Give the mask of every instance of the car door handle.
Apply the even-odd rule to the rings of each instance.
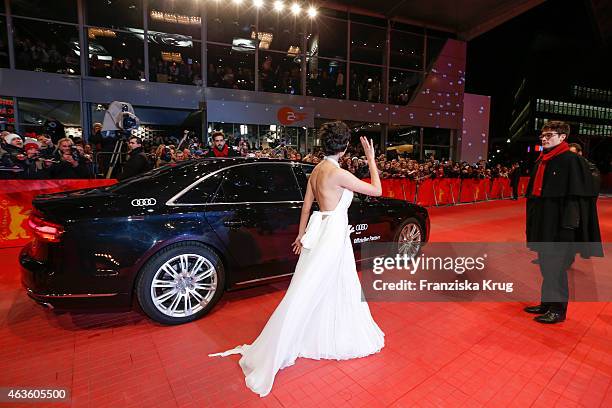
[[[241,226],[245,223],[243,222],[245,221],[237,219],[239,220],[232,220],[224,221],[224,225],[231,228],[236,228]]]

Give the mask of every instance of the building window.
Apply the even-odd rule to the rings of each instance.
[[[405,105],[410,102],[418,89],[422,81],[423,75],[421,72],[407,71],[406,70],[390,69],[389,86],[389,104]]]
[[[391,35],[390,64],[392,67],[419,70],[423,68],[423,59],[424,37],[419,35],[392,30]]]
[[[149,81],[156,82],[175,83],[189,85],[202,85],[201,72],[201,42],[192,40],[190,36],[179,34],[171,34],[159,32],[149,31],[148,37],[149,51]]]
[[[19,69],[48,72],[79,75],[80,71],[78,30],[76,26],[46,22],[35,21],[14,17],[13,22],[15,30],[14,44],[16,68]]]
[[[307,87],[307,94],[313,96],[329,98],[345,99],[346,93],[346,63],[341,61],[324,59],[315,57],[309,57],[307,65],[308,70]]]
[[[11,0],[11,13],[15,16],[31,17],[41,19],[58,21],[76,23],[78,22],[77,4],[77,0],[64,0],[60,1],[38,0]],[[33,21],[32,24],[38,24]]]
[[[143,17],[142,4],[141,0],[114,0],[110,1],[88,0],[85,3],[86,24],[94,26],[119,29],[124,28],[143,28]]]
[[[433,154],[434,160],[442,161],[450,159],[450,147],[446,146],[430,146],[423,144],[423,151],[424,159],[429,159]]]
[[[192,111],[186,110],[150,107],[134,106],[135,115],[140,119],[140,124],[139,128],[131,131],[131,134],[142,138],[148,154],[151,147],[161,144],[177,146],[185,126],[182,125]],[[102,123],[104,119],[108,105],[104,103],[90,103],[90,108],[92,123],[98,122]]]
[[[434,128],[423,128],[423,151],[424,159],[428,158],[433,154],[436,160],[450,159],[450,143],[451,133],[450,129]]]
[[[341,59],[346,59],[347,39],[347,21],[320,16],[307,22],[309,26],[307,37],[307,52],[309,55],[327,57]]]
[[[350,68],[350,81],[349,85],[350,93],[350,99],[360,101],[374,102],[378,103],[383,102],[382,98],[383,84],[382,80],[383,74],[383,67],[351,63]]]
[[[63,137],[82,137],[82,132],[80,120],[80,103],[69,101],[18,98],[17,102],[18,106],[20,129],[23,135],[33,137],[44,132],[50,135],[55,142]],[[56,126],[48,126],[51,122]]]
[[[386,29],[368,25],[351,22],[351,42],[350,46],[351,54],[351,61],[362,62],[372,64],[383,64],[384,60],[386,39]]]
[[[273,149],[283,145],[291,148],[290,152],[304,152],[312,149],[314,141],[313,136],[317,134],[317,129],[310,128],[285,126],[273,124],[269,125],[260,125],[236,123],[213,122],[209,122],[208,131],[208,136],[205,144],[211,145],[211,135],[213,131],[223,131],[228,144],[231,146],[238,146],[241,140],[246,141],[248,152],[254,154],[258,151],[264,150],[268,153],[275,157],[286,158],[292,157],[285,157],[285,150],[269,151],[265,149]]]
[[[301,18],[274,11],[259,12],[258,34],[260,50],[272,50],[295,54],[299,54],[303,53],[303,46],[302,42],[304,37],[303,23]]]
[[[165,0],[148,0],[148,29],[165,33],[182,34],[195,39],[201,39],[202,24],[200,6],[204,2],[196,1],[189,1],[175,0],[171,1]]]
[[[243,7],[227,1],[223,2],[207,2],[207,41],[236,45],[249,43],[249,47],[254,49],[257,44],[257,41],[255,33],[256,11],[248,5]]]
[[[396,125],[390,125],[389,128],[387,143],[388,147],[394,147],[397,153],[414,159],[418,159],[420,154],[420,127]]]
[[[254,50],[244,49],[237,47],[208,44],[207,49],[208,68],[207,69],[207,86],[235,89],[254,90],[254,71],[255,65]]]
[[[9,58],[8,45],[7,34],[6,19],[4,16],[0,16],[0,68],[5,68],[9,67]]]
[[[144,80],[144,45],[143,41],[144,35],[143,30],[139,29],[132,29],[131,33],[97,27],[87,27],[86,31],[89,47],[89,72],[90,76],[134,80]]]
[[[8,131],[14,133],[15,131],[14,101],[12,97],[6,96],[0,96],[0,131]]]
[[[273,92],[291,94],[297,95],[301,93],[301,65],[299,56],[290,54],[260,51],[259,56],[259,90],[267,92]]]
[[[450,146],[450,129],[434,128],[424,128],[423,139],[423,144],[425,145]]]

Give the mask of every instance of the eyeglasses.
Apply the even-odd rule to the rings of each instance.
[[[539,139],[549,139],[553,137],[554,136],[560,134],[557,132],[545,132],[547,133],[542,133],[539,135]]]

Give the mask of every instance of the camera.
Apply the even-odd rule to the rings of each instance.
[[[109,106],[105,113],[103,124],[102,133],[104,135],[114,136],[123,139],[127,139],[130,135],[130,130],[137,129],[140,124],[139,118],[135,115],[133,107],[130,103],[117,101],[113,101]]]
[[[79,160],[81,156],[79,151],[77,147],[78,146],[71,146],[71,153],[72,157],[75,161],[79,161]]]
[[[122,110],[117,121],[118,127],[123,130],[130,130],[138,128],[139,123],[138,119],[133,113],[129,111],[129,107],[127,103],[122,103]]]

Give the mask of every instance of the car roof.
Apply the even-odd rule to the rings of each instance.
[[[225,164],[250,163],[266,163],[273,162],[296,163],[300,163],[299,161],[286,159],[275,158],[271,158],[237,157],[211,158],[201,158],[192,160],[195,162],[207,161],[212,162],[217,162]]]

